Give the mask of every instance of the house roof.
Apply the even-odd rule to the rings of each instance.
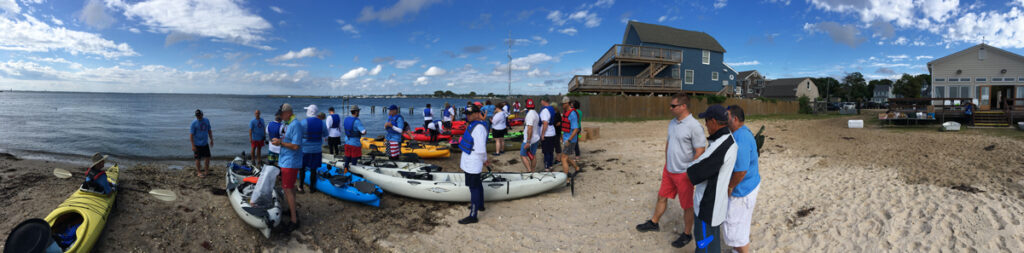
[[[767,97],[796,97],[796,92],[797,86],[803,81],[809,79],[808,77],[802,77],[800,78],[788,78],[771,80],[766,82],[766,86],[762,96]]]
[[[749,71],[744,71],[738,72],[738,79],[745,79],[755,72],[758,72],[755,70],[747,70]]]
[[[973,52],[976,52],[978,48],[983,47],[987,49],[992,49],[989,51],[993,51],[1002,53],[1017,59],[1024,60],[1024,56],[1019,55],[1015,53],[1011,52],[983,43],[981,43],[966,49],[957,52],[934,60],[927,63],[929,70],[933,64],[948,60],[956,56],[957,56]]]
[[[891,88],[890,85],[886,84],[879,84],[875,86],[875,92],[887,92]]]
[[[725,49],[718,43],[716,39],[704,32],[685,30],[659,25],[644,23],[633,21],[629,21],[626,31],[623,37],[623,42],[625,42],[631,28],[635,29],[638,36],[641,41],[647,43],[654,43],[681,47],[703,49],[725,53]]]

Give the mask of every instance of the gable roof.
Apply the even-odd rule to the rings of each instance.
[[[744,71],[738,72],[738,79],[745,79],[751,75],[752,74],[758,72],[755,70],[747,70],[749,71]]]
[[[929,70],[933,64],[951,59],[955,56],[959,56],[973,52],[977,52],[978,48],[983,47],[987,49],[991,49],[990,51],[1000,52],[1014,58],[1024,61],[1024,56],[1019,55],[1015,53],[1011,52],[983,43],[982,43],[957,52],[934,60],[927,63]]]
[[[891,88],[889,84],[880,84],[875,86],[875,92],[887,92]]]
[[[807,77],[802,77],[800,78],[788,78],[771,80],[766,82],[766,86],[762,95],[764,97],[796,97],[796,90],[798,85],[805,80],[810,79]]]
[[[716,39],[706,33],[679,29],[666,26],[644,23],[633,21],[629,21],[623,39],[624,44],[631,28],[635,30],[640,40],[647,43],[654,43],[681,47],[703,49],[724,53],[727,51],[718,43]]]

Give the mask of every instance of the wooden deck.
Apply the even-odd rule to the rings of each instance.
[[[682,51],[655,47],[650,47],[621,44],[616,44],[611,47],[600,59],[593,64],[592,69],[592,73],[598,73],[610,64],[615,61],[648,62],[666,64],[677,64],[682,62]]]
[[[602,76],[576,75],[570,81],[567,89],[571,92],[589,92],[638,93],[673,94],[682,91],[682,79],[660,78],[640,78],[628,76]]]

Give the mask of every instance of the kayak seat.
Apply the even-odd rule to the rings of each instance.
[[[360,192],[363,193],[367,193],[367,194],[376,192],[376,185],[373,184],[365,181],[358,181],[351,184]]]
[[[337,175],[336,176],[332,176],[327,178],[330,183],[334,186],[338,188],[344,187],[349,183],[351,182],[351,176]]]
[[[421,180],[433,180],[433,175],[432,175],[428,173],[422,173],[406,171],[398,171],[399,173],[403,178]]]
[[[258,181],[258,177],[247,177],[242,180],[245,182],[256,184]]]

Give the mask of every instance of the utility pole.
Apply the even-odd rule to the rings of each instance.
[[[508,49],[507,53],[508,61],[508,93],[507,97],[511,99],[511,92],[512,72],[511,63],[512,65],[511,49],[512,45],[514,42],[511,37],[511,33],[509,30],[508,37]]]

